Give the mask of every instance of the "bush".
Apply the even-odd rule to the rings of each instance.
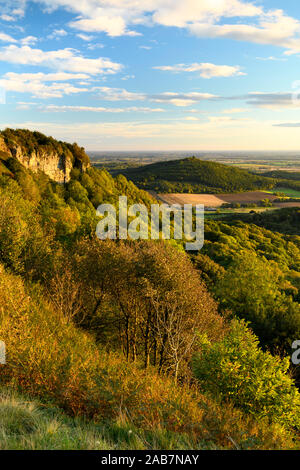
[[[268,352],[264,352],[259,348],[257,339],[243,321],[233,320],[230,332],[223,340],[218,343],[211,344],[207,341],[203,342],[201,353],[194,358],[193,365],[193,370],[203,389],[207,390],[212,396],[222,401],[229,401],[237,407],[259,419],[266,417],[272,422],[276,422],[286,427],[300,429],[300,394],[288,374],[289,362],[287,358],[282,360],[278,357],[274,357]]]

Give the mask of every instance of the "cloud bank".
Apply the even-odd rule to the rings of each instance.
[[[292,54],[300,52],[300,24],[299,20],[288,15],[281,9],[265,9],[252,1],[235,0],[104,0],[14,0],[10,2],[0,0],[0,6],[3,5],[2,17],[8,21],[16,15],[22,16],[27,4],[34,2],[41,4],[49,12],[59,8],[63,8],[77,16],[68,24],[71,28],[84,33],[103,32],[112,37],[123,36],[136,36],[141,34],[137,29],[139,25],[147,26],[160,25],[168,27],[184,28],[194,35],[203,38],[224,38],[276,46],[286,48],[286,54]]]

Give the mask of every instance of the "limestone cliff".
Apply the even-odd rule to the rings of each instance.
[[[81,171],[85,171],[90,165],[89,159],[84,150],[75,144],[68,144],[63,142],[59,142],[52,138],[49,138],[39,133],[25,130],[14,130],[8,129],[0,133],[0,157],[5,158],[16,158],[24,167],[33,171],[33,172],[42,171],[55,181],[59,183],[69,182],[70,178],[70,173],[73,168],[77,168]]]

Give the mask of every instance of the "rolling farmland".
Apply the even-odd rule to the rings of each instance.
[[[269,199],[271,202],[279,198],[278,196],[262,191],[250,191],[252,192],[224,194],[218,194],[214,195],[210,194],[194,194],[180,193],[158,194],[158,198],[163,202],[169,204],[194,204],[192,205],[201,204],[208,208],[219,208],[224,204],[232,203],[247,204],[255,204],[264,199]],[[300,207],[300,203],[287,202],[273,204],[276,207]]]
[[[165,202],[169,204],[203,204],[207,207],[217,208],[227,203],[256,203],[262,200],[267,198],[271,201],[276,199],[277,196],[261,191],[255,191],[251,192],[240,193],[222,194],[218,194],[214,195],[210,194],[189,194],[183,193],[163,194],[159,194],[159,198]]]

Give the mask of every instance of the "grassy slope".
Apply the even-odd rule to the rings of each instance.
[[[59,449],[63,450],[68,449],[72,450],[99,449],[107,449],[112,447],[112,443],[104,437],[105,432],[101,429],[77,419],[72,419],[68,417],[56,408],[50,406],[46,406],[39,402],[8,391],[3,389],[0,393],[0,450],[18,450],[22,449],[31,450],[37,450],[46,449],[50,450]]]
[[[291,436],[281,428],[260,421],[233,408],[230,404],[220,405],[200,391],[178,386],[167,377],[159,376],[152,370],[144,371],[137,365],[127,363],[122,355],[105,353],[99,349],[91,336],[79,330],[62,316],[50,310],[50,305],[44,302],[36,290],[26,289],[21,279],[5,272],[2,268],[0,279],[0,338],[5,341],[7,349],[7,364],[0,366],[1,385],[12,390],[21,390],[23,395],[33,397],[46,405],[50,403],[72,416],[73,421],[60,414],[30,403],[25,406],[25,412],[36,416],[40,424],[28,435],[19,419],[19,407],[24,407],[15,403],[15,399],[4,399],[2,415],[8,420],[2,431],[1,445],[11,448],[90,448],[94,446],[107,446],[111,448],[154,449],[227,449],[234,448],[233,440],[240,449],[276,449],[292,447]],[[77,420],[83,416],[89,421],[89,425]],[[53,436],[49,435],[49,425],[53,432]],[[4,422],[0,414],[0,423]]]
[[[0,391],[0,450],[109,450],[114,449],[118,450],[177,449],[189,449],[196,445],[183,436],[165,432],[161,430],[147,432],[137,429],[127,421],[125,417],[121,417],[114,423],[107,424],[90,421],[77,417],[73,418],[67,415],[58,408],[12,391],[3,387]]]
[[[296,198],[300,198],[300,191],[296,190],[297,189],[292,189],[278,186],[275,192],[277,192],[284,193],[287,197]]]

